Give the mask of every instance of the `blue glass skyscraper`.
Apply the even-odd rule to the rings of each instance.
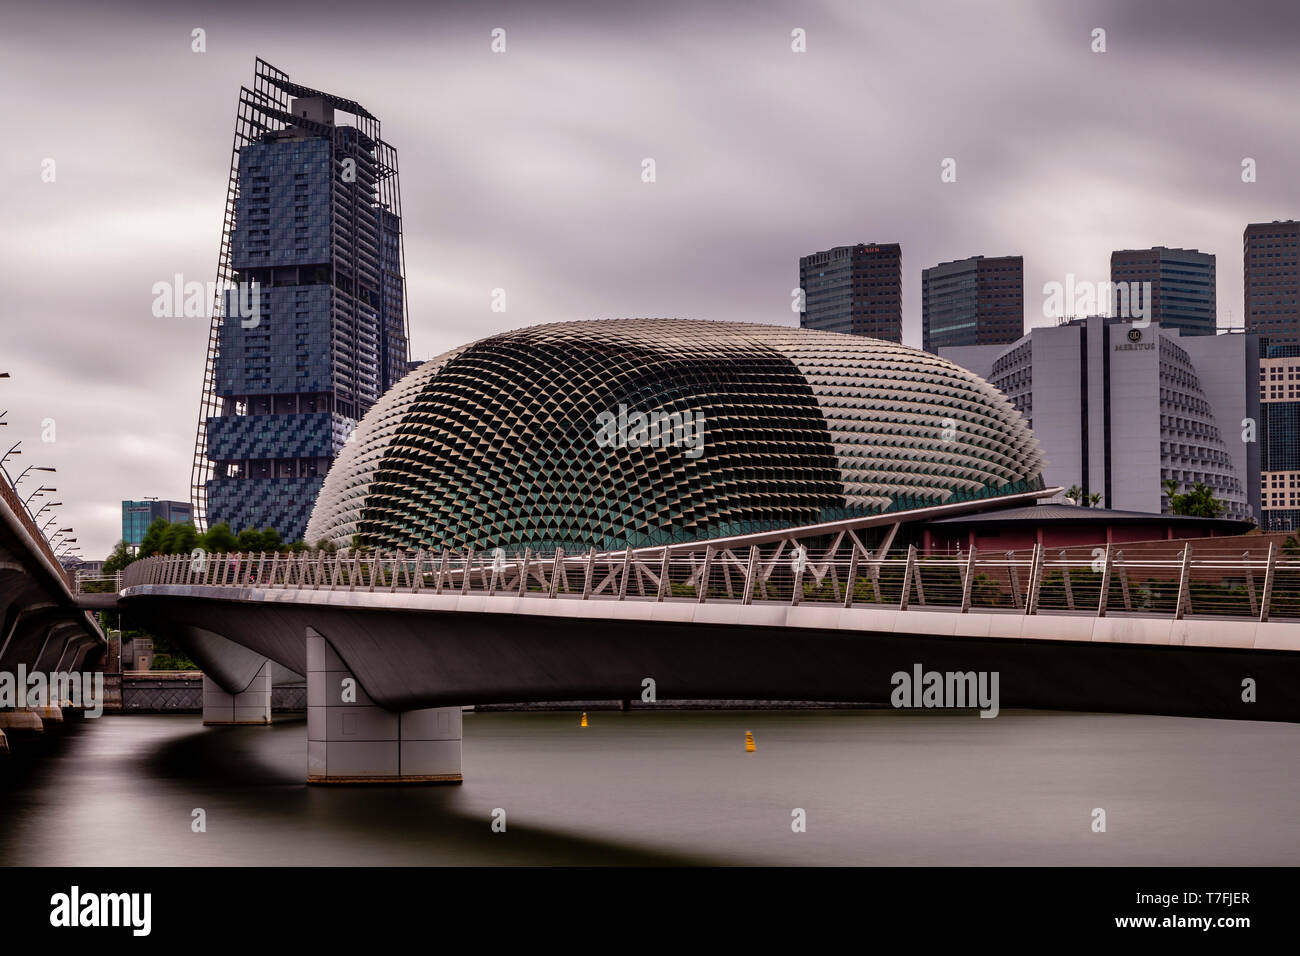
[[[196,520],[202,527],[225,521],[233,530],[273,528],[287,541],[300,540],[326,473],[362,414],[408,370],[409,357],[396,151],[381,139],[379,121],[356,102],[290,82],[287,75],[258,59],[253,89],[241,90],[202,406],[196,441],[192,488]]]

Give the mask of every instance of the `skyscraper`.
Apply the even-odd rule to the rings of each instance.
[[[122,501],[122,540],[128,548],[137,549],[141,544],[150,524],[155,520],[161,518],[168,523],[192,521],[192,503],[154,499],[147,499],[138,501]]]
[[[869,243],[837,247],[800,258],[800,287],[804,295],[804,307],[801,311],[800,326],[804,328],[863,335],[901,343],[901,249],[898,243],[886,244]]]
[[[1259,436],[1262,454],[1261,475],[1262,515],[1260,523],[1264,531],[1293,531],[1300,527],[1300,346],[1271,346],[1260,362],[1259,388],[1260,392]]]
[[[1124,297],[1115,291],[1111,315],[1121,318],[1132,318],[1149,305],[1140,300],[1142,283],[1151,282],[1148,320],[1167,329],[1179,329],[1185,334],[1215,334],[1217,325],[1216,298],[1216,260],[1214,255],[1193,250],[1157,246],[1149,249],[1113,251],[1111,257],[1111,283],[1137,283],[1135,300],[1129,292],[1128,313],[1122,314]]]
[[[1246,227],[1243,238],[1245,327],[1256,332],[1272,347],[1300,346],[1300,221],[1289,220],[1269,223],[1252,223]]]
[[[396,149],[381,140],[379,121],[357,102],[290,82],[288,75],[258,58],[253,88],[241,89],[200,416],[197,429],[192,484],[195,518],[200,527],[225,521],[235,530],[273,528],[287,541],[300,540],[326,472],[360,418],[383,392],[407,372],[409,357]]]
[[[922,348],[935,354],[940,347],[1005,344],[1017,341],[1024,332],[1023,278],[1023,256],[988,257],[977,256],[939,264],[922,271]]]

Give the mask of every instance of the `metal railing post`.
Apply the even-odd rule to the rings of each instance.
[[[795,543],[794,548],[795,573],[791,599],[791,606],[798,606],[802,596],[802,587],[807,557],[806,549],[801,545]]]
[[[1174,620],[1180,620],[1184,617],[1185,609],[1190,610],[1190,576],[1191,545],[1186,545],[1183,550],[1178,591],[1174,614]]]
[[[916,572],[916,551],[915,546],[909,544],[906,561],[902,591],[900,597],[899,610],[907,610],[909,605],[912,582]]]
[[[697,585],[697,603],[704,603],[706,599],[714,554],[714,545],[707,544]]]
[[[622,601],[626,598],[632,561],[632,550],[630,545],[625,545],[624,552],[624,559],[619,587],[618,600]]]
[[[1259,611],[1258,602],[1253,572],[1250,562],[1250,551],[1245,551],[1242,555],[1243,563],[1245,566],[1245,574],[1248,597],[1252,616],[1257,615]]]
[[[977,552],[975,547],[970,546],[964,575],[961,608],[961,612],[966,613],[970,611]]]
[[[549,589],[549,597],[554,598],[557,596],[560,577],[563,573],[564,552],[563,548],[557,546],[553,560],[552,573]]]
[[[471,585],[471,574],[475,550],[472,546],[467,546],[465,554],[465,562],[463,572],[462,584],[460,593],[463,595],[469,592]]]
[[[1037,612],[1043,574],[1044,554],[1042,545],[1035,543],[1030,573],[1029,592],[1026,600],[1025,615],[1035,615]]]
[[[656,602],[663,602],[668,592],[669,577],[670,569],[670,553],[668,547],[665,545],[661,564],[660,573],[656,597]]]
[[[758,545],[751,545],[750,554],[745,580],[742,603],[746,605],[752,604],[756,577],[758,570],[758,564],[759,550]]]
[[[1068,609],[1072,611],[1075,609],[1068,562],[1068,558],[1065,550],[1059,550],[1058,556],[1062,564],[1062,577],[1067,606]]]
[[[517,582],[517,595],[523,597],[527,592],[528,576],[530,572],[531,556],[531,547],[526,547],[519,565],[519,574]]]
[[[1008,563],[1008,572],[1014,608],[1017,610],[1022,610],[1022,600],[1020,590],[1020,582],[1016,559],[1014,550],[1009,550],[1005,553]]]
[[[861,550],[856,540],[852,540],[850,544],[851,554],[846,585],[846,591],[843,601],[843,607],[848,608],[852,607],[855,596],[857,572]]]
[[[1131,598],[1128,578],[1126,566],[1124,560],[1124,554],[1123,550],[1119,550],[1116,554],[1115,559],[1119,574],[1121,586],[1122,597],[1124,605],[1125,611],[1128,612],[1132,610]]]
[[[1268,621],[1276,570],[1276,542],[1270,542],[1267,558],[1264,586],[1260,604],[1259,621],[1264,624]]]
[[[1107,609],[1109,588],[1112,574],[1112,565],[1113,557],[1112,546],[1108,544],[1105,550],[1105,555],[1097,613],[1098,617],[1105,618]]]
[[[444,546],[441,551],[441,555],[435,589],[435,594],[440,595],[443,593],[444,586],[448,569],[450,552],[448,548]]]

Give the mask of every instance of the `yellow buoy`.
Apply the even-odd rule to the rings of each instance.
[[[586,712],[583,712],[581,716],[581,727],[588,727],[588,720]]]
[[[755,752],[756,748],[752,732],[746,730],[745,739],[745,750],[749,753]]]

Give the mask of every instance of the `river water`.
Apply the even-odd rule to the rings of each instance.
[[[305,785],[306,722],[290,721],[263,728],[203,728],[197,716],[106,716],[69,729],[38,759],[15,759],[0,783],[0,865],[367,865],[652,864],[1300,865],[1300,725],[1142,716],[1005,712],[991,720],[971,714],[829,711],[592,712],[587,729],[569,712],[465,714],[462,786],[337,788]],[[205,811],[206,832],[192,832],[193,810]],[[1093,832],[1094,808],[1105,810],[1106,832]],[[795,809],[804,810],[806,833],[792,830]],[[505,833],[492,832],[497,809],[505,811]],[[755,734],[756,752],[745,753],[745,731]]]

